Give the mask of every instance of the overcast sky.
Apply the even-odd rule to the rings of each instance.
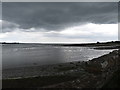
[[[61,2],[57,3],[51,2],[44,2],[46,3],[40,2],[31,2],[33,3],[27,2],[21,2],[17,3],[13,2],[3,2],[2,5],[2,20],[0,20],[0,23],[2,23],[2,32],[0,35],[0,41],[13,42],[37,42],[42,43],[40,42],[47,43],[49,42],[54,43],[83,43],[88,42],[107,41],[118,40],[118,3],[116,2],[78,2],[74,3],[66,2],[66,3]]]

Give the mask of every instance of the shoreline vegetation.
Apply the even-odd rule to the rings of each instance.
[[[22,78],[24,77],[17,78],[13,78],[11,75],[11,78],[2,80],[3,90],[7,88],[46,88],[85,88],[114,88],[120,88],[119,83],[120,85],[119,79],[120,81],[120,77],[117,75],[120,75],[120,59],[119,61],[120,50],[114,50],[114,51],[102,56],[88,61],[84,61],[80,62],[81,61],[65,63],[61,64],[50,65],[37,68],[32,67],[25,70],[23,67],[24,73],[26,70],[30,70],[30,72],[32,72],[36,70],[37,72],[42,73],[38,76],[30,77]],[[119,49],[120,41],[114,41],[116,42],[112,42],[100,43],[99,42],[92,44],[76,44],[78,45],[73,44],[61,45],[64,46],[99,46],[93,49]],[[21,71],[16,69],[16,70],[11,71],[13,72],[18,71],[16,72],[21,72]],[[7,72],[10,74],[9,70],[5,72]],[[27,75],[26,72],[25,75]]]

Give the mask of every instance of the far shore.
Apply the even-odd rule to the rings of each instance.
[[[108,46],[119,45],[120,43],[120,41],[110,41],[108,42],[103,42],[89,43],[26,43],[12,42],[0,42],[0,44],[29,44],[42,45],[47,45],[60,46]]]
[[[15,44],[20,45],[20,44],[27,45],[43,45],[56,46],[70,47],[93,47],[91,48],[101,50],[114,49],[120,49],[120,41],[112,41],[108,42],[104,42],[90,43],[84,43],[78,44],[79,43],[75,44],[59,43],[23,43],[15,42],[11,43],[10,41],[10,43],[6,42],[0,42],[0,44],[4,45],[8,44],[9,45],[17,45]]]

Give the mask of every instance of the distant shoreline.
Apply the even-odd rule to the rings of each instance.
[[[120,41],[116,41],[102,42],[98,42],[100,41],[93,43],[27,43],[13,42],[0,42],[0,44],[38,44],[51,45],[91,45],[98,44],[96,45],[105,44],[120,44]]]
[[[113,41],[109,42],[102,42],[92,43],[88,43],[74,44],[70,44],[60,43],[62,44],[58,43],[54,44],[56,43],[21,43],[15,42],[11,43],[5,42],[0,42],[0,44],[4,45],[9,44],[9,45],[13,45],[16,44],[14,45],[18,44],[31,45],[29,44],[33,45],[31,44],[38,45],[43,45],[56,46],[65,46],[70,47],[68,46],[78,47],[82,47],[80,46],[85,47],[96,47],[93,49],[100,49],[98,50],[109,49],[120,49],[120,41]]]

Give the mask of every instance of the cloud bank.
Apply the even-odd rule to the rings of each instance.
[[[58,2],[60,3],[54,2],[31,2],[33,3],[27,2],[3,2],[2,7],[2,20],[0,20],[0,23],[2,23],[2,32],[4,32],[0,34],[0,41],[4,41],[29,42],[54,42],[58,43],[59,42],[71,42],[75,43],[86,42],[93,42],[100,41],[117,40],[118,38],[118,3],[116,2]]]
[[[104,24],[118,23],[117,17],[118,7],[117,2],[80,2],[81,3],[73,2],[74,3],[66,2],[67,3],[63,2],[56,3],[50,2],[45,3],[37,2],[38,3],[34,2],[30,3],[30,2],[23,3],[21,2],[17,3],[13,2],[15,3],[4,2],[3,4],[2,11],[2,15],[3,15],[2,19],[8,22],[11,22],[13,24],[7,26],[8,25],[4,26],[7,28],[7,27],[11,28],[14,26],[13,23],[18,24],[19,26],[19,28],[27,29],[32,28],[42,28],[46,30],[61,30],[67,27],[83,24],[87,23]]]

